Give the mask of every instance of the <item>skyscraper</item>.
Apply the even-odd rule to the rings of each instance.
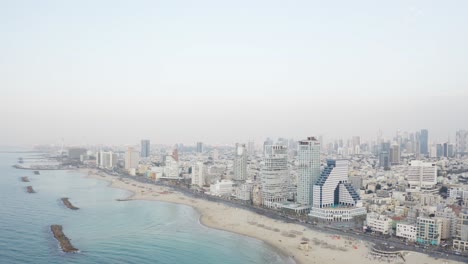
[[[234,157],[233,171],[234,173],[234,180],[239,181],[245,181],[247,178],[247,151],[246,146],[247,145],[243,144],[236,143]]]
[[[299,141],[298,152],[298,160],[299,164],[298,169],[297,192],[297,203],[310,206],[313,204],[313,186],[320,175],[320,144],[318,140],[314,137],[309,137],[305,140]]]
[[[390,149],[390,163],[393,164],[400,164],[400,157],[401,153],[400,149],[400,145],[394,144],[396,145],[392,145]]]
[[[141,157],[146,158],[150,156],[150,140],[141,140],[141,154],[140,152]]]
[[[203,143],[201,142],[197,142],[196,147],[196,152],[199,153],[203,153],[204,149]]]
[[[129,147],[126,152],[125,155],[125,169],[127,170],[134,169],[138,168],[139,160],[140,160],[138,151],[136,151],[131,147]]]
[[[287,200],[289,179],[288,160],[287,147],[282,145],[266,145],[264,150],[265,154],[260,173],[260,177],[262,188],[262,193],[263,205],[269,207],[274,207],[276,203],[280,203]]]
[[[460,130],[456,132],[456,149],[455,151],[457,155],[464,155],[468,154],[468,130]]]
[[[429,154],[428,147],[428,130],[426,129],[422,129],[420,135],[420,153],[424,155],[428,155]]]

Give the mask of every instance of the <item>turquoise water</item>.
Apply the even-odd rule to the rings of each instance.
[[[22,154],[14,153],[0,153],[0,263],[195,263],[282,263],[286,261],[269,246],[261,241],[231,233],[208,228],[199,223],[199,214],[189,206],[150,201],[139,201],[119,202],[114,200],[130,195],[125,191],[107,187],[107,183],[99,180],[84,178],[82,174],[74,171],[41,171],[41,175],[34,175],[32,171],[15,169],[11,167]],[[80,249],[80,253],[63,253],[49,230],[51,224],[63,224],[65,234],[71,239],[74,246]],[[81,210],[73,211],[66,207],[60,202],[60,197],[69,197],[71,202]],[[31,195],[24,190],[26,185],[31,185],[37,193]],[[20,181],[20,176],[28,176],[32,182],[26,183]]]

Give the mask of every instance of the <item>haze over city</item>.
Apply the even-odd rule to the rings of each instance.
[[[396,130],[413,131],[423,128],[429,129],[431,141],[453,139],[455,131],[464,127],[460,115],[468,112],[468,36],[466,28],[468,22],[466,1],[392,1],[387,3],[371,1],[297,1],[291,2],[269,1],[237,1],[230,3],[215,1],[84,1],[74,2],[52,1],[0,1],[0,31],[3,39],[0,43],[0,119],[3,128],[0,134],[0,145],[57,143],[63,138],[67,144],[122,144],[138,142],[142,138],[148,138],[157,143],[193,143],[199,141],[214,144],[230,144],[234,142],[252,140],[260,141],[267,137],[285,137],[300,138],[307,134],[322,135],[326,139],[359,135],[364,138],[374,138],[380,129],[386,137],[395,136]]]

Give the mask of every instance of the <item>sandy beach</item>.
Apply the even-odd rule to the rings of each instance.
[[[329,264],[348,263],[370,264],[379,262],[369,256],[369,244],[364,241],[340,236],[336,236],[312,230],[296,224],[291,224],[268,218],[246,210],[230,207],[220,203],[189,197],[165,187],[142,183],[126,178],[122,180],[115,176],[108,175],[94,170],[82,169],[81,171],[89,177],[110,182],[110,187],[127,190],[133,193],[130,197],[122,197],[122,199],[135,200],[153,200],[188,205],[196,209],[201,215],[200,219],[201,223],[209,227],[249,236],[263,241],[276,248],[299,264],[312,263],[325,263]],[[461,263],[451,260],[437,259],[415,252],[405,252],[406,263],[446,264]],[[300,246],[303,241],[308,241],[309,249],[301,249]],[[405,263],[401,259],[390,263]]]

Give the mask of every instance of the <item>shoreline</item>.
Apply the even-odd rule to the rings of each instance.
[[[105,174],[94,169],[78,169],[87,178],[99,179],[108,182],[108,187],[124,190],[130,192],[127,198],[118,200],[140,200],[166,202],[176,204],[188,205],[199,213],[199,223],[205,227],[233,233],[259,240],[271,247],[287,262],[300,264],[311,263],[325,263],[329,264],[350,262],[363,264],[384,263],[371,256],[372,243],[366,241],[343,236],[341,237],[318,231],[293,223],[287,223],[254,213],[240,208],[230,207],[224,204],[197,198],[191,197],[167,187],[138,182],[129,178],[124,178],[120,180],[118,176]],[[405,251],[406,263],[420,263],[434,264],[463,263],[439,258],[433,258],[421,253],[410,251]],[[301,243],[306,241],[309,249],[300,249]]]

